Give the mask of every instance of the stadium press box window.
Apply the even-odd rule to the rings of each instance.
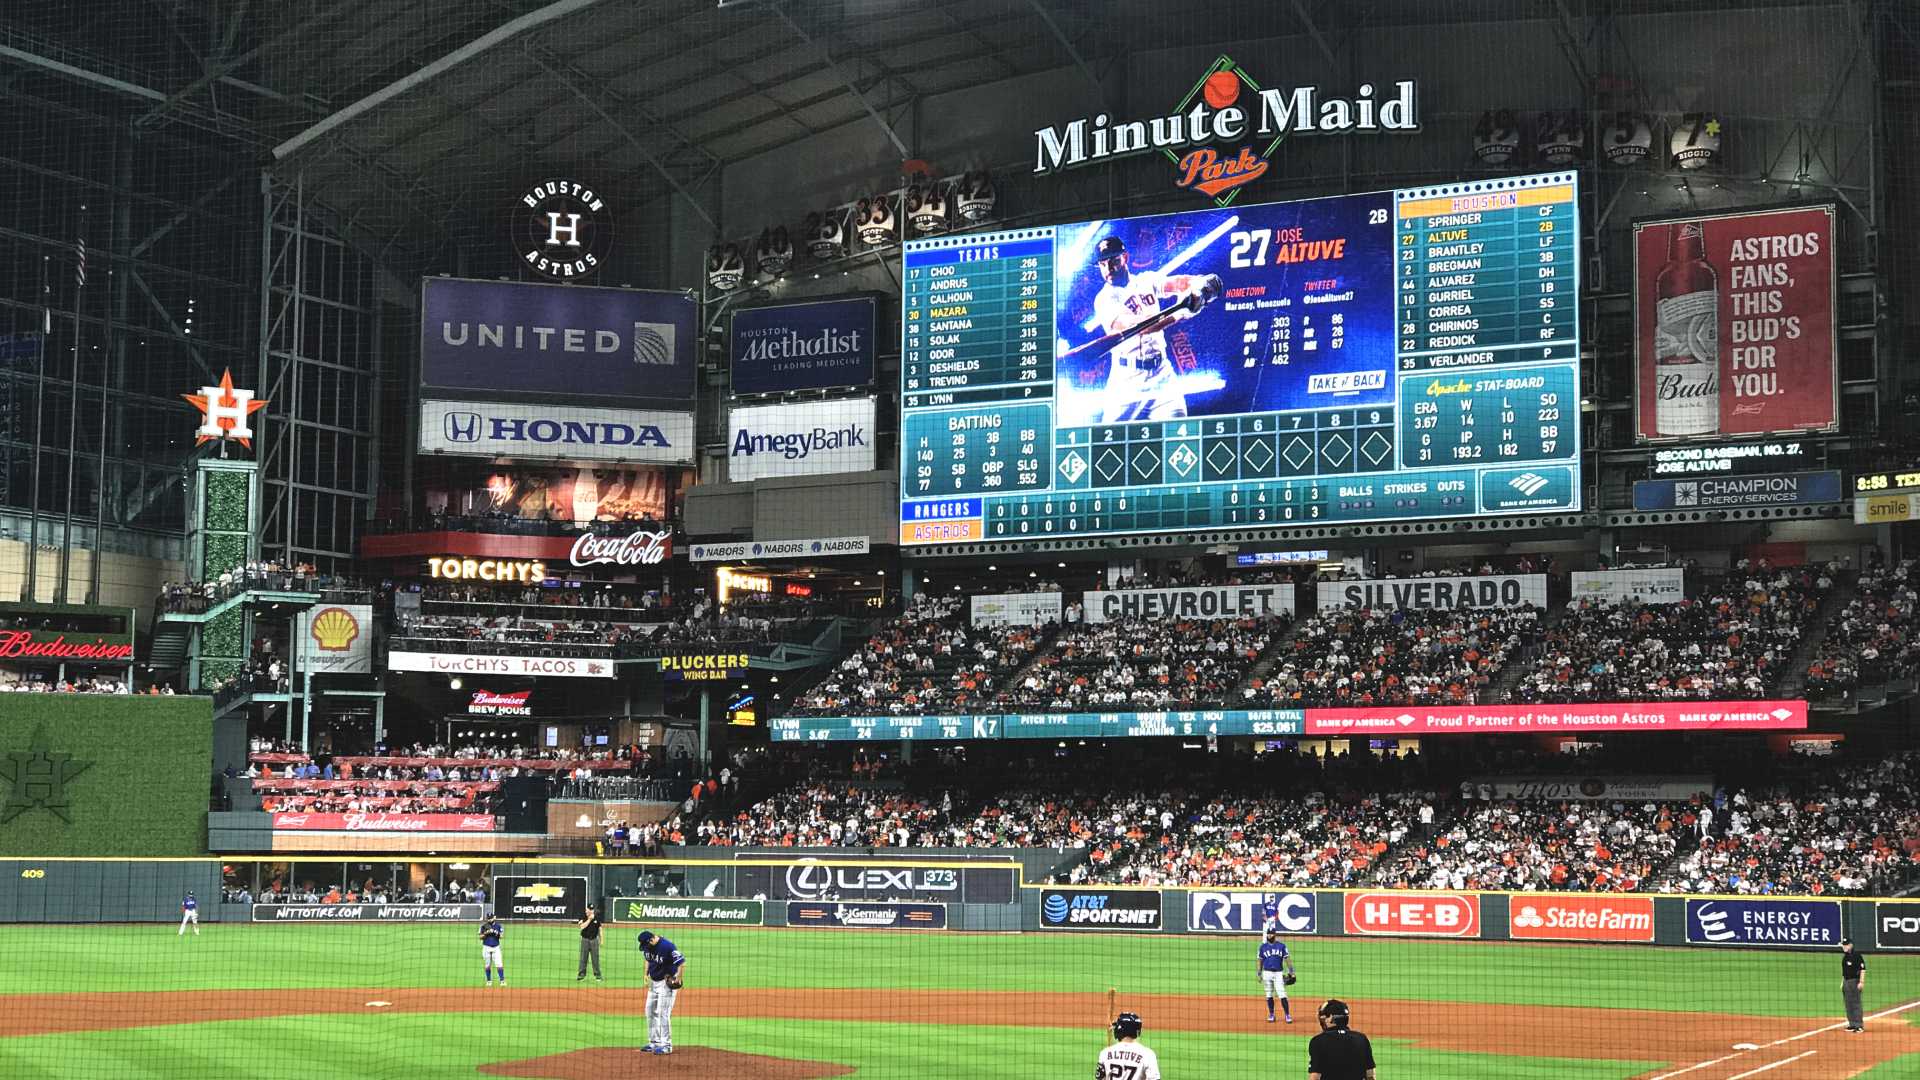
[[[901,544],[930,544],[1384,521],[1579,510],[1577,176],[1564,173],[914,241],[904,249]]]

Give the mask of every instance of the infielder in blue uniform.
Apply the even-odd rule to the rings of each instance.
[[[683,985],[682,974],[686,959],[673,943],[651,931],[643,931],[638,936],[639,947],[646,961],[650,987],[647,999],[647,1013],[649,1024],[649,1043],[642,1052],[661,1054],[672,1054],[671,1015],[677,994]]]
[[[1259,977],[1265,993],[1269,1024],[1276,1022],[1275,1009],[1276,996],[1285,1014],[1285,1023],[1293,1023],[1287,986],[1296,978],[1288,946],[1280,938],[1278,930],[1269,928],[1259,948]]]
[[[501,921],[496,917],[489,917],[480,925],[479,935],[483,948],[483,963],[487,985],[491,986],[494,969],[498,968],[500,986],[505,987],[507,981],[501,944],[504,931]]]

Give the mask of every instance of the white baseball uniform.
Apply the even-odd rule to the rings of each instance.
[[[191,924],[195,935],[199,934],[198,923],[199,917],[197,901],[190,897],[184,900],[182,904],[182,918],[178,935],[184,935],[189,924]]]
[[[1284,973],[1280,971],[1268,971],[1262,970],[1261,977],[1264,997],[1284,999],[1289,997],[1284,978]]]
[[[1110,353],[1111,365],[1103,400],[1105,407],[1103,421],[1163,420],[1187,415],[1184,397],[1171,389],[1177,372],[1164,331],[1158,330],[1137,335],[1116,345]],[[1119,333],[1159,314],[1162,296],[1178,293],[1174,283],[1157,271],[1132,272],[1126,285],[1105,284],[1094,298],[1094,313],[1103,334]],[[1175,318],[1182,319],[1192,316],[1188,311]]]
[[[672,1047],[671,1015],[678,992],[671,987],[665,979],[652,980],[647,997],[647,1013],[649,1029],[649,1043],[658,1046]]]
[[[1156,1054],[1153,1050],[1137,1042],[1118,1042],[1102,1050],[1097,1061],[1097,1075],[1103,1080],[1161,1080]]]

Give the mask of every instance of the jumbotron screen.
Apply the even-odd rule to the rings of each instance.
[[[1575,510],[1580,507],[1577,175],[1562,173],[912,241],[905,246],[903,280],[901,544],[909,545],[1260,528]]]

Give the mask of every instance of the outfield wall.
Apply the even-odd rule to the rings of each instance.
[[[175,922],[181,897],[191,889],[202,901],[202,921],[446,920],[468,918],[469,909],[448,903],[404,911],[401,905],[292,905],[292,911],[220,902],[223,864],[254,891],[271,875],[327,884],[355,876],[430,872],[488,883],[488,906],[507,915],[524,907],[529,917],[567,920],[593,902],[615,923],[1079,934],[1256,935],[1271,918],[1288,937],[1410,937],[1650,945],[1697,948],[1834,949],[1845,935],[1869,950],[1920,951],[1920,901],[1898,899],[1329,889],[1268,892],[1246,889],[1056,886],[1027,883],[1019,861],[982,858],[966,862],[848,857],[834,859],[606,860],[499,859],[472,863],[356,855],[297,859],[0,859],[0,922]]]

